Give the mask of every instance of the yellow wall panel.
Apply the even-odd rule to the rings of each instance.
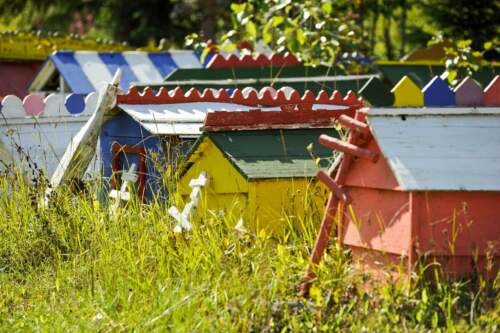
[[[286,179],[264,180],[255,181],[249,184],[249,214],[253,230],[257,230],[264,229],[271,232],[277,232],[284,229],[291,220],[291,222],[304,219],[307,214],[311,214],[315,211],[321,210],[325,203],[327,196],[327,191],[323,186],[304,178],[298,179]]]
[[[263,229],[270,233],[277,233],[284,230],[288,223],[297,223],[307,217],[311,218],[316,213],[318,221],[321,217],[328,193],[323,185],[305,178],[291,179],[265,179],[248,182],[228,160],[209,138],[205,138],[198,147],[195,153],[190,155],[188,163],[192,163],[186,172],[181,178],[179,189],[184,201],[188,200],[191,189],[188,185],[190,180],[198,177],[201,171],[206,171],[209,177],[209,185],[203,190],[203,194],[197,215],[204,214],[223,214],[235,222],[241,217],[244,222],[244,226],[254,232],[258,232]]]

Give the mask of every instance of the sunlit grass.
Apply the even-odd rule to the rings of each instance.
[[[300,221],[291,218],[286,234],[273,237],[263,234],[244,233],[234,230],[237,216],[228,211],[225,216],[203,210],[191,231],[183,234],[173,234],[174,223],[167,215],[168,202],[158,200],[149,206],[142,206],[135,200],[111,215],[107,208],[99,207],[96,191],[76,195],[59,190],[48,209],[41,209],[38,198],[43,190],[27,185],[15,177],[0,180],[0,331],[33,330],[62,331],[92,330],[109,331],[270,331],[429,331],[471,331],[492,332],[499,329],[500,307],[498,300],[498,285],[480,280],[451,282],[421,278],[423,273],[415,274],[411,286],[403,283],[383,283],[371,288],[366,288],[368,276],[351,265],[349,253],[339,248],[333,240],[326,256],[318,268],[318,278],[311,291],[311,299],[299,299],[296,294],[319,223],[317,215]]]

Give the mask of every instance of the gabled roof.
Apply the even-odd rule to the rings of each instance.
[[[375,109],[369,110],[367,119],[370,129],[402,190],[409,191],[500,191],[500,107],[482,108],[457,108],[433,108]]]
[[[316,144],[318,135],[325,133],[338,137],[336,130],[332,128],[323,129],[282,129],[247,131],[209,132],[203,134],[191,151],[190,155],[195,153],[201,142],[209,138],[242,175],[250,181],[260,179],[293,178],[314,177],[319,167],[327,167],[330,162],[326,159],[332,156],[332,151]],[[307,146],[313,144],[312,156],[308,151]],[[322,158],[319,166],[314,162],[317,157]]]
[[[264,66],[271,66],[280,67],[294,65],[299,65],[300,61],[292,54],[289,53],[285,55],[277,54],[272,54],[268,56],[260,54],[255,57],[248,55],[239,56],[235,54],[224,55],[222,54],[215,54],[210,60],[207,65],[207,68],[237,68],[248,67],[252,68]]]
[[[335,118],[342,113],[347,112],[352,113],[354,108],[362,106],[362,102],[352,92],[343,97],[338,91],[330,95],[323,91],[316,95],[307,90],[302,96],[296,91],[292,89],[282,89],[278,90],[268,87],[258,92],[254,89],[242,90],[237,89],[230,95],[223,89],[216,91],[208,89],[201,92],[195,89],[191,89],[185,93],[179,88],[169,91],[163,88],[156,94],[148,87],[142,94],[133,86],[126,95],[119,95],[117,99],[118,107],[140,123],[145,128],[153,134],[164,135],[199,135],[202,126],[207,114],[211,112],[211,117],[214,121],[205,124],[213,129],[222,126],[230,126],[235,129],[248,128],[254,121],[262,121],[266,122],[290,118],[292,123],[280,121],[280,128],[293,126],[295,124],[304,126],[303,122],[307,121],[307,126],[319,127],[323,125],[332,125]],[[262,128],[268,128],[260,124],[256,124]],[[277,115],[271,119],[269,115]],[[250,113],[250,117],[245,116]]]
[[[58,51],[51,54],[43,67],[35,78],[30,87],[30,91],[40,91],[55,72],[59,73],[73,93],[82,94],[88,94],[99,89],[98,85],[102,82],[109,82],[118,68],[122,69],[122,75],[120,85],[122,89],[127,90],[132,83],[159,83],[176,68],[198,68],[202,67],[198,56],[192,51],[150,52],[131,51],[123,52]]]

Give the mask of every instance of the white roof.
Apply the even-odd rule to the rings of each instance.
[[[432,190],[469,191],[500,191],[500,108],[406,108],[402,109],[373,109],[368,112],[368,124],[401,188],[410,191]]]
[[[201,134],[200,128],[202,127],[207,113],[213,111],[247,111],[258,108],[254,106],[248,106],[236,104],[215,102],[211,103],[203,102],[192,102],[190,103],[164,104],[120,104],[118,107],[128,114],[150,132],[155,135],[197,135]],[[313,110],[322,109],[334,110],[347,108],[344,106],[317,104],[313,106]],[[271,107],[269,108],[259,108],[263,111],[267,111],[276,112],[280,111],[280,107]]]

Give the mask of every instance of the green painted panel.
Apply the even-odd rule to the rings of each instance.
[[[271,86],[277,89],[284,87],[291,87],[302,93],[309,89],[317,94],[320,90],[325,90],[331,94],[335,89],[345,94],[350,90],[357,91],[367,82],[367,78],[341,81],[331,81],[325,82],[321,80],[310,80],[314,77],[329,77],[345,75],[345,71],[337,67],[324,67],[288,66],[284,67],[233,68],[211,69],[177,69],[169,75],[164,83],[152,85],[137,85],[137,87],[151,86],[154,90],[163,87],[170,89],[180,87],[186,91],[192,88],[200,90],[207,88],[242,89],[246,87],[253,87],[258,90],[264,87]],[[273,80],[278,78],[289,78],[298,79],[293,82],[278,82]],[[232,83],[234,82],[224,82],[224,80],[247,80],[245,79],[255,80],[251,83],[245,82]],[[302,80],[299,78],[309,78],[309,80]],[[223,81],[216,82],[218,79]],[[206,82],[199,82],[201,80]]]
[[[359,90],[358,94],[360,95],[373,106],[392,106],[394,103],[394,95],[387,86],[383,84],[381,80],[375,77],[373,77]]]
[[[314,68],[300,65],[298,66],[272,67],[240,68],[232,68],[210,69],[201,68],[197,69],[177,69],[164,79],[170,81],[201,80],[241,79],[253,79],[266,78],[270,79],[278,77],[284,78],[287,77],[301,77],[326,76],[345,75],[345,71],[343,69],[336,67],[328,68],[330,67],[319,66]]]
[[[422,64],[423,65],[386,64],[379,64],[378,67],[384,79],[390,82],[391,86],[394,86],[405,75],[409,76],[416,84],[422,88],[435,76],[440,76],[445,70],[444,65],[428,65]],[[490,67],[484,67],[473,74],[473,78],[477,80],[484,88],[500,71],[500,66],[494,66]],[[459,77],[464,77],[465,73],[459,73]]]
[[[390,83],[391,87],[400,81],[402,77],[406,75],[410,77],[415,83],[421,87],[423,87],[430,81],[432,77],[441,75],[444,70],[444,66],[434,65],[397,65],[391,64],[389,65],[378,65],[378,68],[381,72],[384,78]]]
[[[290,178],[313,177],[318,169],[313,159],[307,150],[309,144],[313,144],[313,156],[322,158],[320,166],[326,168],[330,162],[324,158],[332,157],[332,151],[318,144],[318,139],[321,134],[327,134],[338,138],[338,133],[332,128],[327,129],[265,130],[221,132],[212,132],[207,134],[217,146],[241,173],[249,179]]]

